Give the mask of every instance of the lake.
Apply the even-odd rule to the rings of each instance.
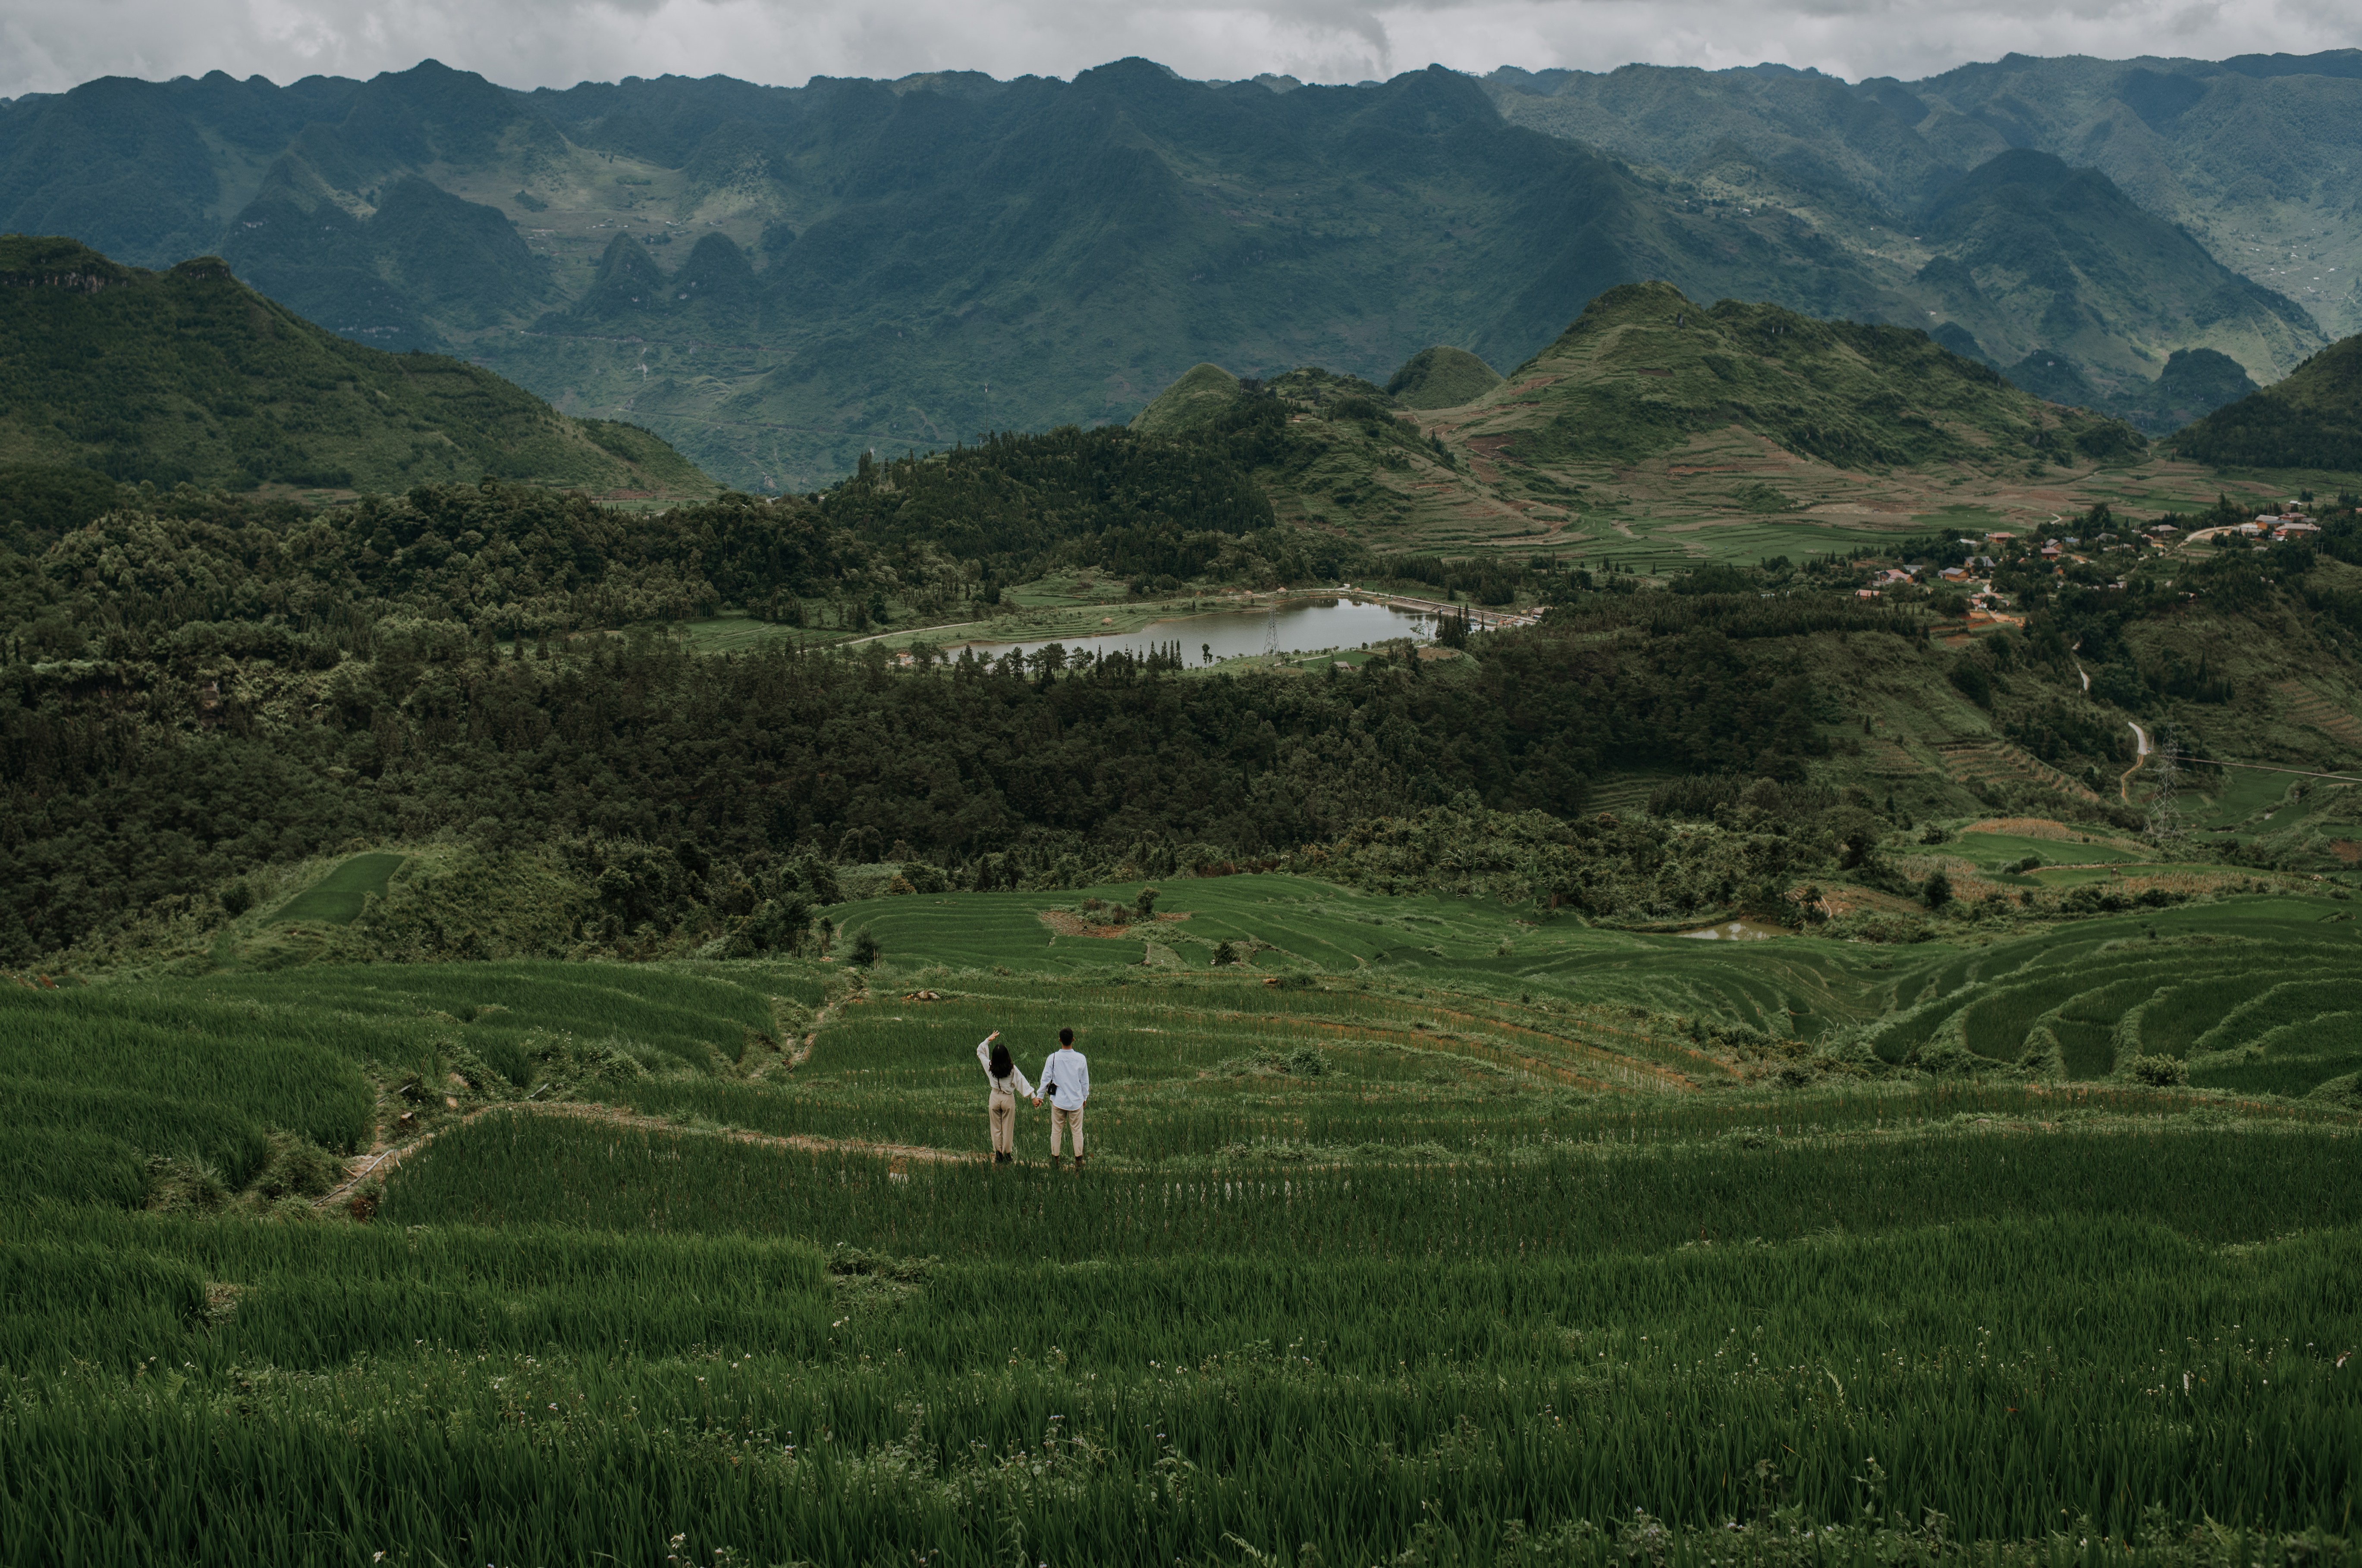
[[[1072,653],[1087,649],[1100,657],[1120,648],[1138,656],[1178,641],[1188,663],[1199,663],[1208,646],[1216,660],[1263,655],[1265,647],[1267,611],[1261,608],[1203,613],[1157,621],[1135,631],[1088,635],[1065,635],[1011,642],[972,641],[965,645],[996,657],[1012,648],[1024,654],[1057,643]],[[1424,640],[1433,634],[1433,617],[1372,602],[1341,599],[1286,604],[1276,611],[1279,649],[1285,654],[1356,648],[1366,643],[1406,637]]]

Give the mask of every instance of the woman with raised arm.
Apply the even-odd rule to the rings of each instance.
[[[1033,1097],[1033,1088],[1015,1065],[1008,1047],[998,1043],[1000,1032],[995,1031],[977,1046],[977,1056],[988,1073],[989,1125],[994,1164],[1013,1163],[1015,1113],[1017,1096]]]

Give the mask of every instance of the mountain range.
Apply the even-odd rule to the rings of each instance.
[[[2246,384],[2276,381],[2357,318],[2344,248],[2362,227],[2337,189],[2362,93],[2362,57],[2348,52],[2292,61],[2006,61],[1916,83],[1853,83],[1784,70],[1457,74],[1439,68],[1351,87],[1187,82],[1146,61],[1122,61],[1064,82],[942,72],[888,82],[818,79],[799,89],[669,77],[518,93],[433,62],[373,79],[107,81],[0,105],[0,227],[69,235],[142,267],[216,251],[261,293],[351,339],[462,354],[573,412],[645,424],[723,480],[750,488],[810,488],[869,451],[937,447],[982,431],[1127,419],[1192,363],[1215,360],[1252,378],[1314,361],[1375,382],[1424,347],[1451,343],[1497,370],[1550,344],[1592,297],[1620,283],[1660,278],[1693,299],[1755,299],[1817,316],[1913,326],[2015,378],[2064,369],[2078,400],[2159,433]]]

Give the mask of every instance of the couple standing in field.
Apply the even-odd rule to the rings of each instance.
[[[1046,1097],[1051,1104],[1051,1161],[1054,1166],[1060,1162],[1062,1136],[1070,1130],[1075,1168],[1084,1165],[1084,1116],[1090,1088],[1087,1058],[1074,1048],[1074,1031],[1069,1027],[1059,1031],[1059,1047],[1043,1064],[1038,1090],[1017,1068],[1007,1046],[999,1043],[1000,1032],[995,1031],[977,1046],[977,1056],[988,1074],[989,1127],[996,1165],[1013,1162],[1016,1099],[1021,1093],[1040,1108]]]

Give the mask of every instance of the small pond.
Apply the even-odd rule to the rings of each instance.
[[[1064,635],[1013,642],[976,641],[964,645],[995,657],[1012,649],[1027,654],[1056,642],[1071,653],[1089,649],[1098,657],[1120,649],[1142,657],[1155,647],[1179,642],[1187,663],[1200,663],[1209,646],[1215,660],[1260,656],[1265,651],[1267,610],[1209,612],[1156,621],[1135,631],[1087,635]],[[1425,640],[1433,634],[1433,617],[1373,602],[1343,598],[1285,605],[1276,611],[1278,649],[1284,654],[1358,648],[1365,644],[1403,637]]]
[[[1764,940],[1791,934],[1787,930],[1774,925],[1744,919],[1739,919],[1697,930],[1677,933],[1682,937],[1699,940],[1738,941]]]

